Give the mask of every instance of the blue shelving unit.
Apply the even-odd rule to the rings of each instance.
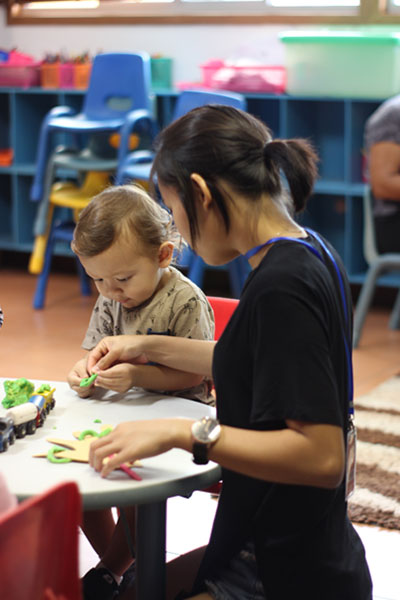
[[[331,241],[342,255],[351,281],[358,283],[362,282],[366,269],[362,251],[362,163],[363,130],[366,119],[381,103],[383,99],[320,98],[246,93],[249,112],[261,118],[272,130],[274,137],[305,137],[312,142],[320,157],[320,177],[306,212],[302,217],[303,222],[319,231]],[[30,252],[33,241],[32,226],[37,206],[29,200],[29,191],[34,171],[38,134],[43,117],[52,106],[67,105],[79,110],[85,93],[80,90],[52,90],[40,88],[0,88],[0,148],[14,148],[14,163],[8,167],[0,167],[0,249]],[[161,128],[170,122],[178,90],[154,90],[154,109]],[[390,279],[382,284],[394,285]]]

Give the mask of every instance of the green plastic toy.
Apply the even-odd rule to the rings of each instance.
[[[27,402],[34,391],[34,384],[24,378],[20,378],[16,380],[6,380],[4,383],[4,388],[6,395],[2,401],[3,407],[7,409]]]
[[[41,384],[39,388],[37,389],[35,393],[38,394],[42,394],[51,390],[51,386],[48,384]]]
[[[93,383],[97,376],[97,373],[95,373],[90,376],[91,377],[83,378],[80,383],[80,387],[88,387]]]

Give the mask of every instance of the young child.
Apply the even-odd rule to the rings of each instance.
[[[107,188],[94,198],[82,212],[74,233],[72,248],[88,274],[94,281],[99,293],[82,346],[89,351],[105,336],[125,334],[155,334],[213,340],[214,320],[212,310],[203,292],[192,282],[171,265],[177,237],[169,214],[140,188],[132,185]],[[100,563],[86,574],[83,580],[84,600],[101,600],[116,597],[122,577],[133,561],[121,522],[115,524],[111,510],[84,512],[83,530],[100,558]],[[135,365],[118,363],[97,379],[95,385],[122,393],[134,386],[209,403],[213,401],[210,391],[210,380],[201,376],[170,369],[156,364]],[[80,387],[80,381],[90,375],[83,357],[75,364],[68,376],[68,384],[82,397],[89,396],[95,387]],[[124,509],[130,522],[134,523],[134,508]]]

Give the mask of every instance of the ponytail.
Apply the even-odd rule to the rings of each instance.
[[[266,143],[263,149],[264,162],[267,170],[267,191],[273,196],[280,191],[279,180],[280,182],[279,171],[282,170],[287,180],[295,208],[295,212],[301,212],[305,207],[312,192],[317,175],[317,166],[318,158],[311,145],[305,139],[297,139],[281,140],[277,139]]]
[[[206,182],[221,215],[227,232],[231,226],[228,207],[229,196],[221,185],[224,181],[256,208],[262,196],[267,193],[277,203],[286,201],[287,195],[282,193],[282,172],[286,177],[292,197],[291,209],[298,213],[304,209],[311,193],[317,174],[317,155],[306,140],[273,140],[271,131],[261,120],[250,114],[229,106],[215,104],[198,107],[187,113],[162,130],[156,142],[156,156],[152,167],[151,178],[177,191],[190,223],[191,244],[195,243],[198,234],[197,205],[191,174],[198,173]]]

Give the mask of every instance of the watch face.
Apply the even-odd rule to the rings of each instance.
[[[220,426],[218,421],[209,417],[205,417],[199,421],[195,422],[192,429],[193,436],[200,442],[207,444],[212,443],[218,439],[220,432]]]

